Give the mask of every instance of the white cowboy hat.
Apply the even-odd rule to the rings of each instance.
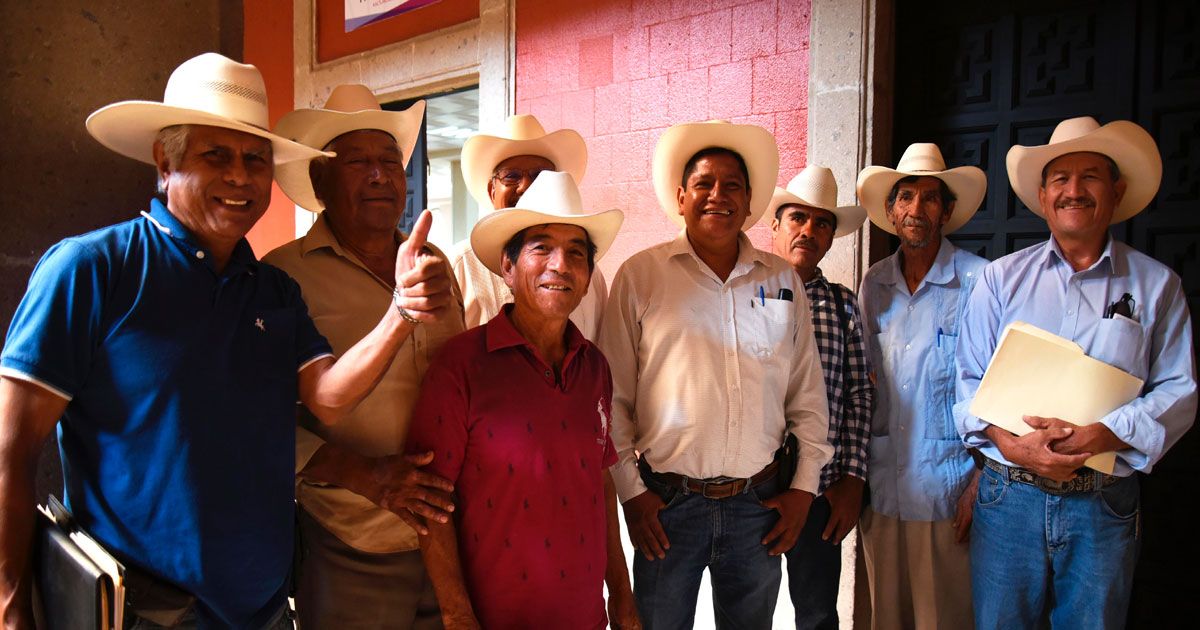
[[[906,149],[895,169],[878,166],[868,166],[860,173],[857,183],[858,200],[865,207],[872,223],[889,233],[896,234],[896,230],[886,213],[886,199],[891,190],[900,179],[910,176],[931,176],[942,180],[957,198],[952,215],[943,228],[942,234],[949,234],[963,226],[976,212],[983,201],[987,185],[986,175],[980,168],[969,166],[947,169],[941,153],[937,145],[930,143],[914,143]]]
[[[259,70],[252,65],[238,63],[216,53],[205,53],[184,62],[173,71],[166,86],[163,102],[145,101],[121,101],[98,109],[87,118],[86,127],[90,134],[104,146],[122,155],[154,165],[153,144],[159,131],[166,127],[187,124],[214,126],[243,132],[271,140],[275,165],[326,154],[270,133],[265,85]]]
[[[678,191],[687,161],[699,151],[709,148],[725,148],[738,153],[744,160],[749,174],[751,194],[748,216],[741,229],[748,229],[761,219],[770,201],[778,175],[779,153],[772,133],[758,126],[734,124],[719,119],[705,122],[689,123],[674,125],[665,131],[656,145],[652,166],[654,187],[660,206],[669,218],[680,226],[684,225],[684,218],[679,214]]]
[[[587,150],[582,136],[575,130],[563,129],[547,134],[541,124],[533,115],[521,114],[508,117],[501,135],[477,134],[467,139],[463,146],[461,154],[461,168],[466,186],[478,203],[482,214],[490,211],[494,208],[488,192],[488,184],[497,165],[509,158],[524,155],[534,155],[544,157],[553,163],[555,170],[568,173],[577,181],[582,181],[587,166]]]
[[[334,88],[322,109],[300,109],[287,114],[276,124],[275,133],[315,149],[322,149],[339,136],[357,130],[379,130],[393,136],[402,154],[403,164],[407,167],[420,132],[426,105],[424,101],[418,101],[406,110],[396,112],[382,110],[370,88],[357,84],[344,84]],[[285,194],[301,207],[314,212],[319,212],[325,209],[313,190],[309,169],[310,161],[287,163],[276,168],[276,180]]]
[[[1042,181],[1042,171],[1051,161],[1063,155],[1078,152],[1093,152],[1107,156],[1115,162],[1126,185],[1126,191],[1119,205],[1114,210],[1111,223],[1123,221],[1141,212],[1157,193],[1162,178],[1162,160],[1155,141],[1142,127],[1130,121],[1118,120],[1102,126],[1092,117],[1079,117],[1062,121],[1055,127],[1048,144],[1036,146],[1012,146],[1006,157],[1007,171],[1012,188],[1027,207],[1040,216],[1045,217],[1038,196]]]
[[[480,219],[472,230],[470,238],[472,249],[482,263],[495,274],[501,275],[502,248],[516,233],[530,226],[552,223],[561,223],[579,226],[587,232],[596,249],[595,260],[599,260],[611,245],[623,221],[623,212],[618,209],[587,213],[583,210],[581,197],[575,179],[569,173],[554,171],[542,171],[519,199],[516,207],[495,211]]]
[[[826,210],[830,212],[836,217],[837,223],[834,239],[852,233],[861,227],[867,216],[866,209],[858,205],[844,206],[837,206],[838,188],[832,171],[827,167],[808,165],[789,182],[786,189],[777,186],[768,206],[767,214],[773,218],[775,214],[781,206],[793,204]]]

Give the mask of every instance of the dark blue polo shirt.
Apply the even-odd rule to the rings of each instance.
[[[198,612],[202,626],[258,627],[284,602],[293,546],[294,430],[299,368],[332,351],[311,321],[297,285],[286,273],[256,260],[246,240],[239,242],[223,274],[216,273],[199,244],[157,199],[148,215],[55,244],[40,261],[12,322],[0,360],[2,374],[39,384],[71,400],[57,428],[69,508],[87,530],[118,557],[193,592],[201,602]]]

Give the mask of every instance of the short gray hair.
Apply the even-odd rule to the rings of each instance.
[[[159,130],[155,138],[155,143],[161,145],[163,153],[167,160],[169,167],[173,170],[178,167],[186,151],[191,125],[183,124],[165,127]],[[160,177],[157,182],[157,192],[166,193],[165,183]]]

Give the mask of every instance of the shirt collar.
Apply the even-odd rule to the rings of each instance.
[[[768,257],[773,255],[756,248],[743,231],[738,233],[738,257],[731,277],[744,273],[747,267],[757,264],[768,265]],[[705,265],[695,251],[687,236],[686,228],[684,227],[668,246],[668,257],[673,257],[681,255],[690,255],[695,258],[698,264]]]
[[[1126,268],[1126,262],[1124,252],[1121,248],[1115,246],[1116,242],[1110,234],[1100,256],[1095,263],[1085,271],[1102,270],[1114,275],[1121,275]],[[1055,237],[1052,235],[1047,243],[1043,257],[1043,266],[1049,267],[1059,264],[1066,265],[1069,274],[1076,273],[1065,257]]]
[[[524,346],[533,351],[533,347],[523,335],[516,329],[511,320],[511,312],[515,308],[515,304],[510,303],[503,306],[500,313],[486,324],[486,346],[488,353],[512,347]],[[587,341],[574,323],[568,320],[566,331],[567,350],[566,355],[568,360]]]
[[[310,253],[322,249],[328,249],[336,255],[350,262],[375,277],[375,276],[358,257],[346,251],[331,229],[326,215],[323,211],[308,232],[301,240],[301,258],[306,257]],[[403,242],[406,238],[402,231],[397,229],[395,235],[397,242]]]
[[[150,212],[140,213],[156,228],[180,244],[190,256],[207,265],[212,265],[207,259],[209,252],[199,244],[193,233],[180,221],[174,216],[158,197],[151,199]],[[242,237],[235,246],[226,267],[224,275],[232,275],[257,263],[253,250],[246,239]]]
[[[823,273],[819,267],[815,271],[814,277],[808,281],[804,283],[806,288],[817,286],[828,286],[828,282],[823,275]]]
[[[948,239],[942,235],[938,253],[931,267],[923,279],[923,283],[943,285],[952,281],[955,276],[955,266],[954,255],[957,249]],[[887,259],[891,266],[891,273],[880,277],[879,284],[894,285],[906,285],[901,265],[901,250],[898,251]]]

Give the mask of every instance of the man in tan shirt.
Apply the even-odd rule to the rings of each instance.
[[[581,182],[586,169],[587,155],[585,143],[578,132],[566,128],[548,134],[534,116],[524,114],[510,116],[501,135],[478,134],[468,139],[462,149],[462,168],[466,185],[484,213],[516,206],[518,200],[541,171],[569,172],[576,182]],[[466,326],[471,327],[485,324],[497,315],[504,304],[513,303],[513,294],[500,277],[489,271],[472,250],[469,241],[458,246],[451,263],[463,295]],[[607,298],[607,286],[602,273],[597,269],[591,276],[587,292],[570,317],[586,338],[593,341],[597,338],[603,306]]]
[[[413,468],[429,461],[429,456],[407,460],[402,455],[413,403],[431,358],[446,340],[463,330],[461,299],[456,290],[450,314],[436,323],[417,327],[401,348],[374,391],[343,422],[331,428],[309,423],[307,410],[302,410],[296,445],[297,493],[302,551],[296,605],[302,628],[376,627],[441,627],[437,604],[422,565],[415,529],[425,529],[414,513],[438,517],[432,506],[417,500],[417,495],[428,493],[434,506],[449,509],[449,483]],[[264,260],[287,271],[299,284],[315,323],[337,354],[364,336],[380,313],[392,308],[393,286],[384,264],[406,237],[395,228],[404,209],[406,186],[404,171],[422,122],[423,101],[402,112],[383,112],[365,86],[343,85],[335,89],[323,109],[294,111],[279,122],[276,132],[310,146],[328,147],[337,157],[324,161],[296,164],[276,173],[281,188],[302,207],[322,213],[307,235],[268,254]]]

